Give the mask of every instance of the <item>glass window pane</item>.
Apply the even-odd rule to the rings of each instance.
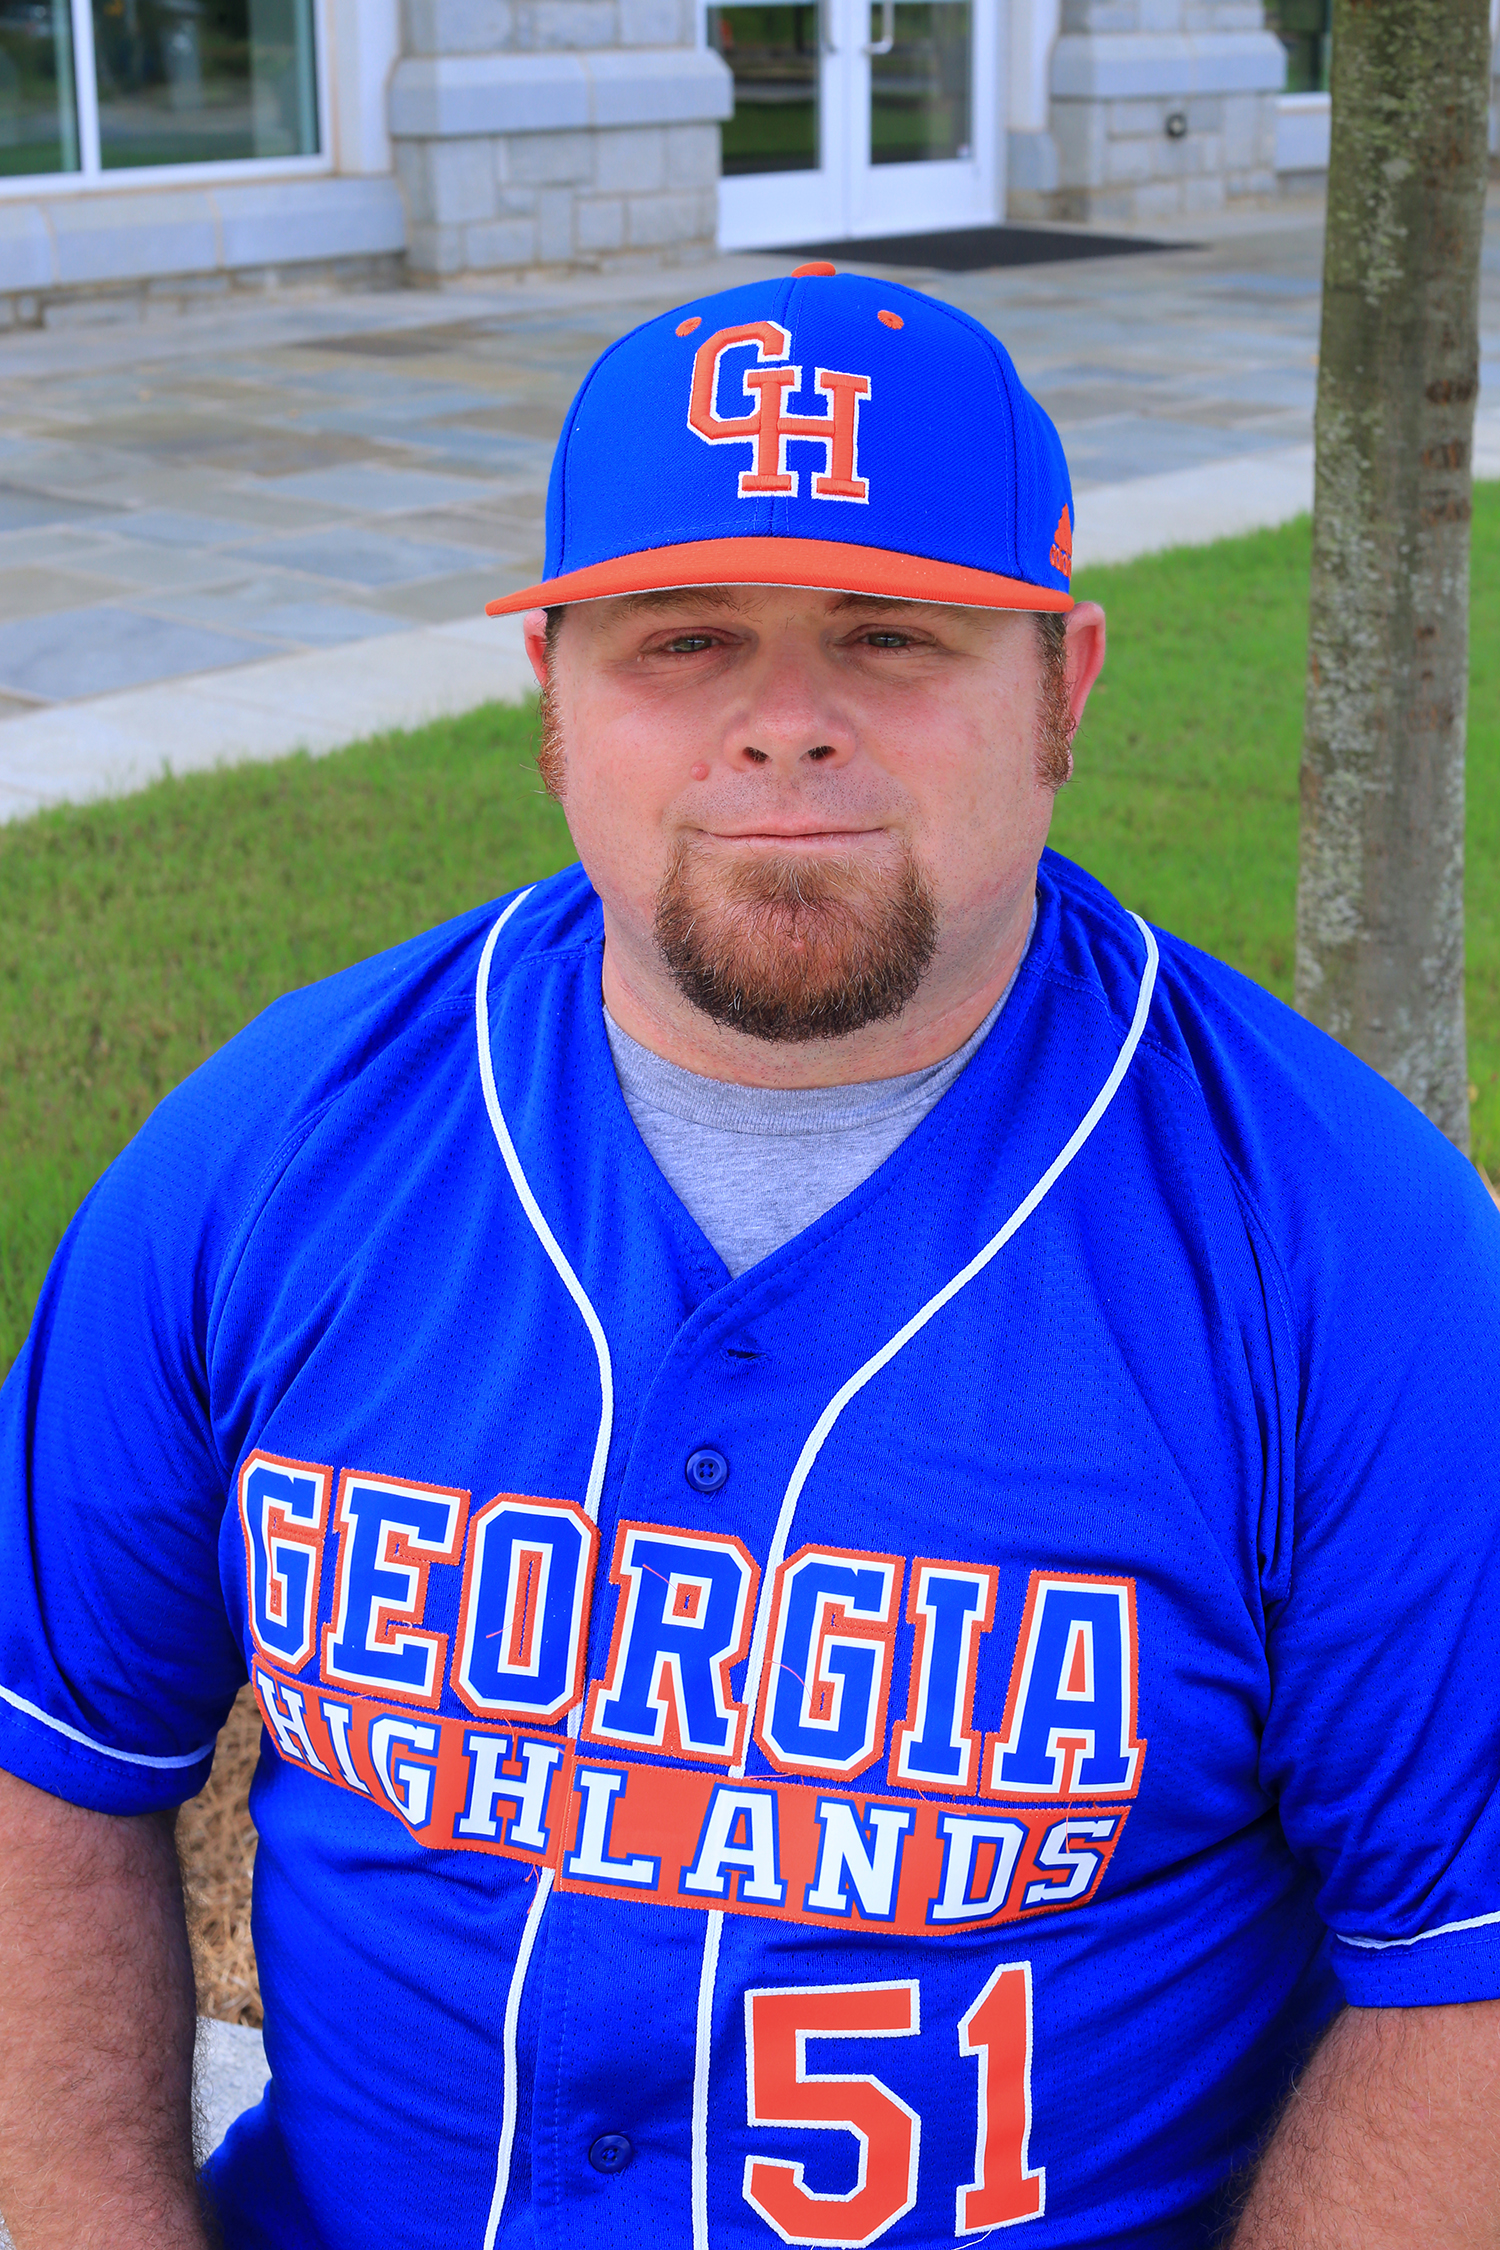
[[[1328,91],[1331,0],[1267,0],[1266,25],[1278,34],[1287,52],[1287,90],[1291,92]]]
[[[76,171],[79,163],[69,0],[0,0],[0,176]]]
[[[721,126],[723,175],[818,169],[820,161],[819,130],[820,9],[806,0],[784,0],[775,5],[710,7],[708,18],[710,42],[727,62],[734,80],[735,106],[732,117]]]
[[[871,56],[871,163],[882,164],[969,158],[971,150],[971,0],[899,0],[894,10],[895,44],[888,54]],[[877,3],[871,7],[871,42],[881,39],[884,8]]]
[[[303,156],[318,150],[311,0],[92,0],[102,164],[107,168]]]

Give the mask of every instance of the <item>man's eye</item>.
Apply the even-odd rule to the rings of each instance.
[[[715,645],[712,636],[706,633],[685,633],[675,637],[665,645],[664,653],[695,653]]]
[[[897,632],[881,631],[872,631],[864,636],[866,645],[883,648],[904,648],[912,645],[910,637]]]

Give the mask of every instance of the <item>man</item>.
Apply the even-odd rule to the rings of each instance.
[[[1500,2241],[1497,1365],[1500,1229],[1473,1173],[1403,1099],[1253,986],[1143,923],[1043,845],[1104,640],[1102,613],[1069,597],[1071,501],[1059,442],[994,338],[920,294],[815,267],[653,320],[602,358],[568,416],[551,485],[547,580],[517,596],[544,699],[544,763],[583,865],[277,1005],[164,1104],[74,1223],[5,1396],[1,2195],[21,2249],[189,2250],[213,2223],[233,2248],[940,2243],[1022,2226],[1037,2246],[1204,2244],[1274,2126],[1234,2239],[1245,2250]],[[256,1921],[272,2087],[212,2161],[201,2216],[186,2143],[191,2000],[169,1828],[248,1669],[263,1708]]]

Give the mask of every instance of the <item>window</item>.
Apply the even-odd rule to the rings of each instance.
[[[1266,0],[1266,26],[1277,34],[1288,52],[1287,92],[1324,92],[1328,91],[1331,14],[1331,0]]]
[[[709,41],[727,63],[734,78],[734,115],[721,127],[723,175],[817,169],[820,162],[819,129],[820,7],[811,0],[774,0],[772,5],[712,6],[709,11]]]
[[[0,0],[0,176],[106,173],[119,170],[314,157],[320,151],[312,0]]]
[[[901,0],[893,14],[894,46],[882,55],[872,43],[871,84],[871,163],[878,164],[969,158],[971,138],[971,52],[970,0]],[[879,40],[884,8],[871,6],[871,43]]]
[[[75,98],[70,0],[0,0],[0,176],[77,171],[79,150]]]

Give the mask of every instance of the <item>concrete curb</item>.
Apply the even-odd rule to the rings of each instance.
[[[194,2058],[194,2158],[200,2166],[215,2151],[236,2119],[259,2101],[270,2075],[260,2030],[199,2017]]]
[[[300,653],[26,714],[0,726],[0,820],[24,816],[46,805],[121,795],[163,776],[276,759],[302,749],[319,756],[371,734],[467,712],[492,699],[519,703],[534,685],[522,644],[519,619],[478,620],[414,629],[327,650]]]

